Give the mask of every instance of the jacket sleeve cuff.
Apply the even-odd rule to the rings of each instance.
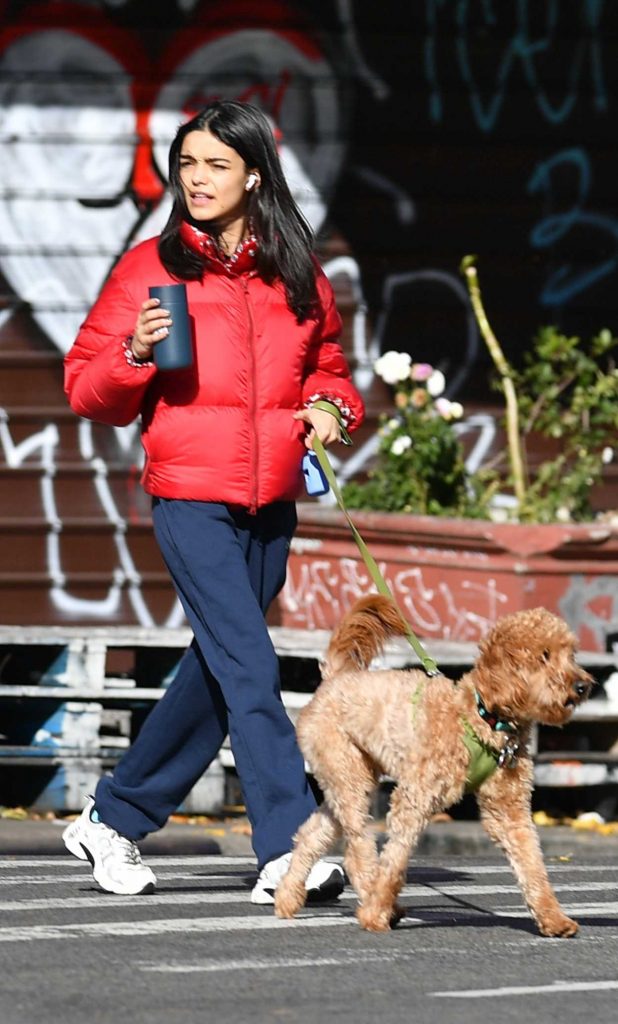
[[[132,350],[132,335],[122,339],[122,346],[125,358],[128,364],[129,365],[136,368],[153,367],[155,364],[152,359],[142,360],[138,359],[134,354]]]
[[[329,413],[335,417],[339,425],[342,444],[350,445],[353,443],[347,429],[348,424],[353,417],[350,410],[341,399],[326,398],[316,395],[310,397],[306,404],[308,407],[320,409]]]

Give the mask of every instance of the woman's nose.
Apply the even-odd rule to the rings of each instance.
[[[203,185],[207,183],[209,179],[208,168],[206,164],[197,163],[192,167],[191,180],[194,185]]]

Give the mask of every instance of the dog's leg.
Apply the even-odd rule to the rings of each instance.
[[[327,806],[323,803],[307,820],[300,828],[295,838],[293,853],[288,871],[277,887],[275,893],[275,914],[283,918],[292,918],[303,906],[306,900],[306,890],[305,883],[313,866],[332,846],[340,833],[340,828]]]
[[[375,839],[369,827],[369,810],[371,796],[375,789],[379,774],[378,769],[367,755],[348,741],[333,733],[323,747],[315,744],[309,755],[316,777],[324,796],[324,802],[300,829],[295,840],[295,848],[289,870],[277,889],[275,897],[275,911],[280,916],[293,916],[303,905],[305,898],[305,881],[315,861],[325,853],[334,840],[336,833],[327,831],[326,820],[320,821],[320,815],[327,816],[334,830],[343,832],[345,843],[344,869],[361,903],[373,889],[373,881],[378,862]]]
[[[346,745],[332,743],[330,748],[321,750],[319,767],[316,771],[316,777],[323,792],[325,801],[331,809],[342,829],[345,842],[344,869],[362,905],[373,890],[374,879],[378,866],[378,857],[375,837],[370,826],[370,802],[378,782],[380,770],[367,753],[346,740]]]
[[[489,836],[504,850],[519,884],[525,901],[542,935],[556,937],[572,937],[578,930],[578,925],[564,913],[556,897],[548,877],[537,832],[528,805],[513,804],[513,787],[501,794],[494,786],[489,795],[479,792],[477,796],[482,822]]]
[[[380,855],[377,873],[374,878],[372,890],[357,911],[357,916],[362,927],[374,931],[386,931],[395,926],[406,911],[397,904],[397,898],[405,880],[408,861],[411,851],[416,845],[429,817],[429,806],[425,809],[419,802],[419,793],[415,785],[410,790],[400,782],[392,794],[390,810],[387,819],[388,839]]]

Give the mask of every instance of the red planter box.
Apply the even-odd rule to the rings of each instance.
[[[355,511],[351,516],[382,571],[400,607],[420,637],[476,642],[502,614],[542,605],[562,616],[578,635],[581,649],[607,651],[618,628],[618,535],[606,524],[544,525],[502,524],[480,521]],[[375,589],[342,513],[322,504],[299,504],[299,527],[292,545],[286,584],[279,597],[276,618],[284,626],[312,629],[331,629],[357,598]]]

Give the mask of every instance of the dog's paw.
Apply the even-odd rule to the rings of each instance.
[[[274,906],[276,916],[286,919],[292,918],[301,910],[304,905],[306,896],[306,890],[304,885],[293,886],[288,886],[281,882],[275,891]]]
[[[543,936],[550,937],[572,937],[577,934],[579,927],[578,923],[562,913],[557,913],[538,922],[539,930]]]
[[[361,905],[357,908],[356,915],[360,924],[364,929],[375,932],[388,932],[391,928],[391,910],[378,909]]]

